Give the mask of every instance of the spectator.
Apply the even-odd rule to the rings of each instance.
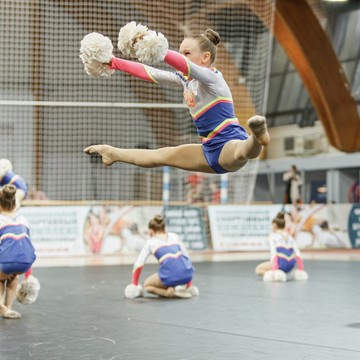
[[[221,191],[219,187],[217,182],[213,181],[214,182],[210,182],[209,187],[210,185],[211,197],[211,203],[216,204],[220,204],[221,200]]]
[[[37,189],[36,186],[30,186],[29,189],[28,195],[28,199],[35,200],[48,200],[47,196],[46,196],[45,192],[42,191]]]
[[[203,174],[199,173],[195,173],[188,176],[187,175],[186,182],[186,200],[188,204],[199,203],[204,202],[204,182],[205,178]]]
[[[302,183],[300,174],[296,166],[292,165],[290,169],[286,172],[283,175],[283,179],[286,183],[286,187],[284,203],[287,204],[291,204],[295,205],[301,203],[302,203],[301,194],[301,187]]]

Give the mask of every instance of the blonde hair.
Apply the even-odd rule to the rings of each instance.
[[[154,231],[155,233],[160,232],[164,232],[166,227],[164,218],[160,215],[155,215],[154,218],[149,221],[148,228]]]
[[[217,53],[217,47],[216,49],[217,44],[221,41],[220,35],[215,31],[211,29],[207,29],[204,34],[197,34],[187,37],[196,40],[199,46],[201,52],[209,52],[210,54],[210,62],[211,64],[215,62]]]
[[[0,190],[0,206],[2,210],[8,211],[12,211],[15,209],[16,205],[16,199],[15,195],[17,190],[15,186],[11,184],[5,184]]]

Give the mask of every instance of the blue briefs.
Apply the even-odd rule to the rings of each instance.
[[[7,263],[0,263],[0,272],[2,272],[8,275],[15,274],[13,273],[22,274],[24,273],[31,268],[32,264],[33,263],[23,263],[13,262],[9,262]]]
[[[218,174],[223,174],[229,172],[220,166],[219,161],[220,154],[224,146],[228,141],[233,140],[245,140],[248,138],[248,134],[246,132],[242,127],[237,125],[238,126],[228,126],[218,134],[212,139],[202,144],[203,153],[210,167]]]
[[[216,146],[208,146],[207,144],[203,144],[202,147],[205,158],[211,168],[218,174],[223,174],[229,172],[220,166],[219,161],[220,154],[224,145],[225,145],[225,141],[224,143],[215,147]]]

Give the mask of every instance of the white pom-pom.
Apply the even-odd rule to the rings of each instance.
[[[113,52],[113,46],[111,40],[107,37],[99,33],[94,32],[88,34],[82,39],[81,43],[80,52],[90,60],[94,60],[98,61],[102,63],[107,63],[111,60]]]
[[[168,50],[168,42],[162,33],[153,31],[148,31],[145,36],[143,36],[140,40],[136,42],[135,46],[136,52],[136,56],[140,62],[150,65],[155,65],[163,61],[165,57]]]
[[[287,281],[287,277],[285,272],[281,270],[274,270],[276,271],[269,270],[264,274],[263,279],[264,282],[285,282]]]
[[[266,282],[272,282],[275,280],[273,279],[274,277],[273,275],[274,271],[270,270],[266,272],[265,273],[263,277],[263,281]]]
[[[199,290],[197,286],[190,286],[187,290],[191,295],[195,297],[198,296],[199,296]]]
[[[113,56],[113,46],[111,40],[103,35],[99,33],[93,32],[85,36],[81,42],[80,53],[80,57],[84,65],[84,68],[87,74],[90,76],[98,78],[107,78],[111,76],[115,71],[115,70],[110,69],[109,65],[107,65],[111,60]]]
[[[275,270],[274,273],[274,281],[281,282],[286,282],[287,280],[287,276],[285,272],[281,270]]]
[[[303,270],[294,269],[292,275],[294,280],[303,281],[304,281],[308,280],[309,276],[307,272]]]
[[[2,158],[4,159],[0,159],[0,178],[2,178],[8,171],[12,171],[12,165],[10,161],[11,160],[6,159]]]
[[[130,284],[126,286],[125,291],[125,297],[129,299],[133,299],[144,296],[143,295],[143,289],[141,285],[140,284],[136,285],[132,284]]]
[[[38,279],[31,275],[28,278],[23,280],[18,286],[16,296],[18,302],[25,305],[31,304],[35,302],[38,296],[40,289],[40,284],[38,280]]]
[[[108,78],[113,75],[115,71],[109,67],[109,65],[98,62],[100,61],[93,60],[93,61],[86,63],[84,61],[84,69],[87,74],[92,77],[97,78]]]
[[[132,21],[121,28],[119,32],[118,39],[118,48],[120,52],[129,57],[134,58],[136,57],[136,51],[134,47],[135,43],[145,35],[148,29],[146,26],[140,24],[136,24],[136,22]]]

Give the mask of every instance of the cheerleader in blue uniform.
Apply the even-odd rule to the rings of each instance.
[[[220,36],[216,31],[209,29],[203,34],[196,34],[185,38],[180,46],[179,52],[168,50],[164,59],[167,64],[174,68],[176,72],[162,70],[135,62],[112,57],[108,63],[109,71],[119,70],[155,84],[171,84],[182,88],[184,99],[188,107],[202,144],[187,144],[178,146],[161,148],[156,150],[140,149],[125,149],[117,148],[107,145],[95,145],[85,148],[84,152],[88,154],[100,154],[105,165],[109,166],[116,162],[122,162],[148,168],[168,165],[190,171],[220,174],[239,170],[251,159],[258,157],[263,147],[269,144],[270,138],[267,128],[265,118],[261,116],[255,116],[248,120],[247,124],[252,132],[250,136],[240,124],[234,112],[234,106],[231,92],[221,72],[212,66],[216,59],[217,45],[220,41]],[[131,44],[137,43],[135,34]],[[120,43],[122,31],[119,36]]]
[[[150,237],[143,247],[134,265],[131,284],[126,287],[124,295],[128,298],[134,298],[142,296],[143,289],[139,282],[141,272],[149,255],[153,254],[161,265],[158,272],[147,278],[144,283],[144,287],[147,292],[163,297],[170,298],[190,298],[199,294],[197,287],[192,285],[192,281],[194,269],[187,250],[178,235],[174,233],[167,232],[165,226],[165,222],[162,216],[156,215],[149,223],[149,233]]]
[[[17,190],[15,186],[11,184],[7,184],[0,189],[0,316],[7,318],[20,318],[21,314],[12,309],[13,301],[17,295],[18,275],[25,273],[25,277],[36,281],[35,287],[39,288],[37,280],[31,274],[31,268],[36,258],[35,251],[30,239],[29,225],[25,218],[15,212],[16,204],[16,194]],[[26,283],[33,288],[33,284]],[[31,303],[25,301],[22,303]]]
[[[269,237],[270,254],[271,260],[260,264],[256,267],[255,272],[258,276],[263,276],[264,281],[284,281],[292,279],[293,280],[308,280],[308,275],[304,269],[304,265],[301,254],[294,239],[286,229],[285,215],[284,212],[279,212],[273,220],[272,223],[272,232]]]

